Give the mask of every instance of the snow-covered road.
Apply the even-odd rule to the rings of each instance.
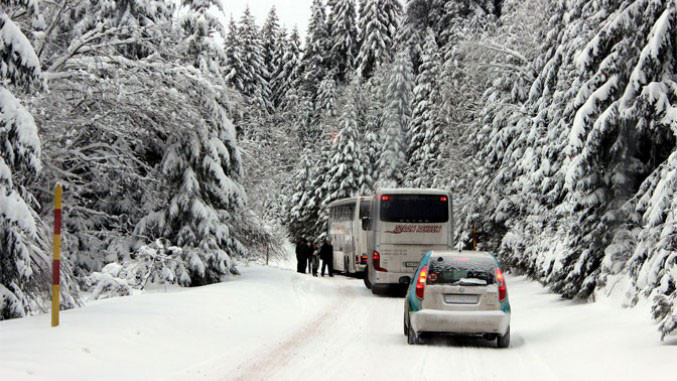
[[[506,350],[496,349],[494,343],[476,339],[436,339],[426,345],[408,346],[402,331],[403,302],[401,298],[372,296],[360,280],[342,277],[316,278],[286,270],[253,266],[241,268],[243,275],[234,281],[198,288],[161,290],[131,297],[94,302],[87,307],[62,313],[62,327],[49,328],[49,315],[0,322],[0,380],[44,379],[67,380],[114,379],[226,380],[278,379],[282,380],[343,379],[394,380],[422,379],[507,380],[670,379],[674,373],[672,364],[677,355],[677,339],[661,343],[644,310],[621,310],[615,301],[603,300],[591,305],[562,301],[535,283],[520,277],[508,277],[512,311],[512,346]]]

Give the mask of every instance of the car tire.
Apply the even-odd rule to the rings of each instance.
[[[501,336],[498,336],[497,341],[497,347],[500,348],[508,348],[510,344],[510,328],[509,326],[505,334]]]
[[[404,320],[403,318],[404,334],[406,336],[408,336],[408,316],[407,309],[408,311],[408,307],[405,303]]]
[[[414,345],[422,343],[420,338],[413,329],[412,325],[411,327],[411,323],[410,320],[408,326],[407,343],[410,345]]]

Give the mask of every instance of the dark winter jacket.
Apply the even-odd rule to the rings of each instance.
[[[295,252],[296,254],[297,260],[305,260],[309,255],[309,248],[307,244],[302,242],[297,244]]]
[[[333,257],[333,246],[330,244],[325,242],[320,249],[320,259],[331,262]]]

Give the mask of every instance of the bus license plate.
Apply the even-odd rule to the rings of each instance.
[[[404,266],[406,267],[410,267],[413,268],[418,267],[419,263],[420,262],[404,262]]]
[[[451,304],[476,304],[479,299],[479,295],[457,294],[447,294],[443,296],[445,302]]]

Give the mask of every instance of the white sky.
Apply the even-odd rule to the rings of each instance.
[[[248,5],[259,27],[263,24],[271,7],[275,6],[281,25],[285,25],[289,31],[294,25],[298,26],[299,32],[302,38],[305,34],[309,17],[312,0],[221,0],[223,5],[223,11],[226,17],[226,25],[232,15],[237,22]]]

